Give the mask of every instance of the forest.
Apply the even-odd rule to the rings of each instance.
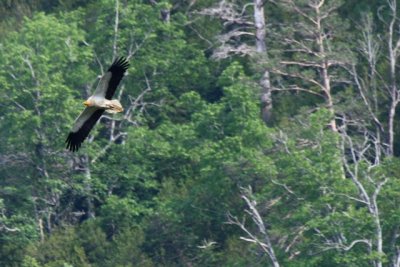
[[[0,266],[11,267],[235,266],[312,267],[349,266],[400,267],[400,0],[53,0],[1,0],[0,8]],[[114,115],[104,113],[78,152],[66,150],[65,141],[76,118],[84,108],[82,102],[93,93],[101,77],[113,61],[120,56],[127,57],[130,65],[115,94],[125,111]]]

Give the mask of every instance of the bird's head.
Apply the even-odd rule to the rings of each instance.
[[[87,100],[82,103],[87,107],[88,107],[92,106],[92,104],[90,100],[90,99]]]

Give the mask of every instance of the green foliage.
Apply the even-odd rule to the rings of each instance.
[[[61,229],[57,232],[50,236],[48,240],[39,245],[33,253],[37,261],[42,263],[45,267],[56,267],[65,265],[78,266],[91,266],[87,263],[87,259],[83,249],[77,241],[77,235],[74,228],[68,228],[66,229]]]
[[[261,242],[267,233],[281,266],[370,266],[381,260],[386,267],[397,257],[399,209],[399,161],[397,157],[384,157],[385,145],[378,158],[368,150],[379,142],[386,143],[384,131],[379,139],[364,141],[366,137],[376,136],[377,129],[363,98],[348,73],[354,63],[360,74],[369,77],[361,82],[379,97],[373,110],[386,128],[388,98],[380,88],[386,81],[374,82],[366,58],[355,58],[362,35],[352,28],[354,21],[368,11],[375,17],[379,2],[329,1],[321,9],[328,12],[318,29],[308,0],[295,1],[304,14],[290,6],[266,2],[268,62],[248,57],[229,59],[217,62],[208,57],[222,25],[218,20],[190,12],[217,5],[215,1],[114,1],[36,1],[0,3],[0,15],[12,11],[10,18],[0,18],[1,31],[0,59],[0,120],[0,265],[29,267],[112,266],[265,266],[271,263],[268,255],[256,244],[244,241],[250,237],[236,225],[227,224],[229,214],[237,217]],[[124,107],[131,112],[103,118],[91,133],[90,139],[76,155],[63,150],[66,134],[82,108],[81,102],[94,90],[98,77],[115,57],[128,55],[131,65],[117,93]],[[271,68],[271,85],[289,90],[292,84],[315,93],[311,96],[298,91],[273,92],[274,128],[267,128],[260,118],[259,93],[260,72]],[[333,62],[329,69],[332,86],[333,107],[328,105],[326,92],[321,91],[322,69],[295,65],[282,70],[295,75],[283,77],[272,73],[287,60],[316,63]],[[266,233],[260,232],[240,196],[244,187],[253,191],[252,198],[266,227]],[[383,253],[377,252],[377,221],[370,204],[380,182],[383,186],[378,193],[379,222],[382,230]],[[377,72],[385,80],[389,67],[386,59],[378,59]],[[351,138],[354,148],[367,147],[364,158],[357,153],[352,157],[346,138]],[[325,33],[325,54],[321,56],[316,37]],[[253,7],[246,1],[234,1],[248,15]],[[169,23],[160,19],[160,12],[171,11]],[[328,125],[336,119],[340,131],[333,131]],[[370,199],[363,199],[360,184]],[[375,29],[384,29],[384,23],[379,21]],[[244,42],[255,42],[250,34]],[[120,134],[114,141],[112,133]],[[374,96],[366,94],[369,102]],[[299,42],[286,42],[290,38]]]
[[[123,229],[117,234],[109,239],[97,221],[88,221],[78,227],[69,227],[60,229],[56,232],[52,233],[51,237],[29,248],[28,253],[23,262],[27,266],[117,266],[152,266],[151,261],[140,250],[140,246],[144,241],[143,234],[140,229],[133,227]]]
[[[236,84],[224,89],[224,96],[219,103],[209,104],[191,115],[192,121],[187,125],[172,125],[167,121],[168,127],[159,126],[160,134],[158,138],[164,140],[165,144],[156,143],[158,148],[169,147],[169,153],[163,156],[171,159],[157,159],[159,168],[163,170],[159,178],[165,181],[159,193],[159,210],[148,223],[149,227],[147,247],[156,258],[162,258],[162,262],[167,265],[175,264],[184,259],[176,259],[173,255],[181,252],[186,257],[192,257],[197,254],[198,249],[194,245],[201,246],[205,239],[217,243],[216,247],[225,246],[226,238],[232,230],[224,227],[223,223],[226,219],[226,210],[236,210],[240,205],[236,196],[240,185],[245,185],[250,182],[256,183],[260,186],[265,183],[264,175],[273,174],[272,162],[267,158],[263,158],[258,150],[262,148],[266,149],[272,145],[266,138],[268,131],[258,117],[258,110],[255,104],[250,90]],[[222,263],[222,255],[216,250],[210,248],[201,251],[201,256],[197,261],[198,265]],[[199,99],[190,93],[190,97],[183,95],[181,100]],[[175,170],[181,170],[176,174],[169,171],[172,165]],[[232,81],[241,79],[245,77],[232,77]],[[180,242],[175,244],[177,234]],[[167,161],[167,165],[162,164]],[[177,185],[175,181],[180,181]]]

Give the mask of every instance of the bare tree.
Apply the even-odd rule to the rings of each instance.
[[[254,0],[254,19],[256,31],[256,50],[263,60],[267,59],[267,48],[265,38],[266,40],[266,30],[264,10],[264,6],[265,2],[262,0]],[[262,77],[259,83],[261,87],[261,111],[263,120],[267,123],[271,121],[272,99],[271,85],[270,78],[270,73],[268,69],[265,69],[263,72]]]
[[[347,57],[342,54],[348,52],[342,48],[339,52],[331,43],[335,42],[335,37],[338,25],[336,11],[340,6],[340,2],[336,1],[314,0],[305,1],[284,0],[275,2],[290,14],[295,17],[295,21],[288,25],[278,25],[277,36],[281,43],[282,49],[288,56],[287,59],[279,59],[279,64],[270,71],[284,77],[291,82],[277,85],[272,89],[279,91],[291,90],[301,92],[305,92],[322,97],[325,105],[332,115],[330,126],[333,131],[337,131],[337,127],[335,119],[335,107],[333,91],[334,86],[347,81],[346,78],[340,76],[336,73],[339,66],[345,65],[349,63],[347,58],[351,59],[351,55]]]
[[[378,13],[380,19],[387,30],[385,34],[379,33],[375,33],[373,18],[370,16],[365,17],[362,23],[361,30],[363,39],[360,41],[359,52],[362,58],[366,60],[368,64],[368,76],[362,77],[357,71],[357,66],[353,65],[352,69],[349,70],[360,95],[368,112],[377,128],[376,134],[379,138],[379,142],[384,142],[383,151],[388,157],[394,155],[394,146],[395,134],[394,130],[396,111],[400,101],[400,90],[397,85],[398,80],[397,76],[398,68],[398,62],[400,54],[400,36],[397,30],[400,24],[400,21],[397,15],[398,9],[396,0],[387,0],[385,5],[380,9],[389,8],[389,21]],[[377,70],[377,66],[378,62],[383,62],[388,65],[388,73],[383,73]],[[379,104],[387,102],[389,102],[389,107],[386,118],[380,116],[383,112]],[[389,77],[388,81],[385,77]]]
[[[221,20],[224,27],[221,34],[216,37],[217,46],[213,54],[214,59],[222,59],[236,55],[241,56],[250,56],[255,60],[256,65],[263,66],[268,60],[266,40],[266,27],[264,9],[265,1],[261,0],[256,0],[239,6],[236,1],[221,0],[217,5],[203,10],[197,13],[204,15],[211,16]],[[267,123],[271,121],[272,99],[270,77],[270,71],[264,66],[261,71],[261,78],[259,82],[261,90],[260,100],[261,104],[261,113],[263,120]],[[251,7],[254,9],[252,15],[249,11]],[[248,41],[249,37],[251,41]]]
[[[397,1],[387,0],[387,6],[389,10],[390,18],[387,24],[382,16],[379,17],[387,28],[387,34],[375,33],[374,22],[370,16],[364,19],[360,31],[362,35],[359,45],[359,53],[362,59],[368,63],[368,71],[365,76],[360,74],[355,64],[348,70],[353,79],[353,83],[361,97],[365,112],[365,117],[356,117],[351,114],[342,118],[345,120],[339,132],[342,139],[343,163],[346,173],[358,190],[359,196],[346,196],[366,207],[374,222],[374,236],[365,238],[368,242],[371,251],[376,251],[380,256],[387,254],[391,255],[390,266],[400,266],[400,251],[397,245],[400,226],[394,225],[385,231],[390,233],[391,238],[384,247],[384,235],[382,224],[383,219],[379,211],[379,204],[377,200],[383,187],[390,181],[390,177],[373,175],[373,170],[381,165],[383,161],[394,154],[394,127],[396,111],[400,99],[396,76],[400,45],[400,38],[396,30],[400,24],[397,14]],[[378,62],[387,63],[389,73],[383,73],[377,69]],[[382,258],[373,261],[374,266],[383,266]],[[388,102],[390,105],[381,105]],[[351,136],[347,131],[351,131]],[[384,248],[387,250],[385,254]]]
[[[370,215],[372,217],[375,231],[373,237],[365,237],[365,239],[353,241],[353,245],[357,243],[365,243],[370,247],[370,251],[376,251],[381,256],[384,254],[383,249],[383,233],[382,229],[381,216],[379,212],[378,197],[383,187],[389,179],[383,175],[375,175],[373,171],[379,165],[379,161],[371,161],[369,157],[371,155],[378,155],[379,152],[370,150],[380,149],[376,146],[370,146],[376,142],[375,136],[366,128],[364,128],[364,137],[362,142],[354,142],[352,137],[347,132],[349,123],[345,122],[339,131],[342,138],[342,159],[347,175],[351,180],[358,191],[358,196],[344,195],[349,199],[354,201],[359,205],[363,205],[367,208]],[[382,267],[382,258],[380,257],[373,261],[375,267]],[[337,245],[337,242],[330,243]],[[353,248],[350,245],[348,249]]]
[[[387,89],[390,101],[390,106],[388,118],[388,144],[389,154],[393,156],[394,148],[394,124],[396,112],[397,107],[400,101],[400,92],[397,85],[397,69],[398,61],[400,53],[400,36],[396,36],[398,26],[400,23],[397,13],[397,0],[387,0],[387,4],[390,10],[390,14],[391,18],[388,27],[388,35],[387,39],[388,51],[388,57],[390,68],[390,80]],[[385,19],[381,18],[383,21]]]
[[[241,220],[234,216],[228,213],[228,219],[227,223],[238,226],[247,236],[241,236],[240,239],[252,243],[256,244],[268,257],[272,263],[273,267],[279,267],[280,265],[271,242],[271,239],[263,220],[257,208],[257,203],[254,199],[251,187],[246,189],[242,188],[241,198],[245,201],[248,208],[245,211],[251,218],[253,222],[257,227],[257,231],[253,231],[250,227],[246,226],[245,219]]]

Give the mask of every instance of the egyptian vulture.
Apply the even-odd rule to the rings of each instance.
[[[73,126],[66,140],[66,148],[72,151],[77,151],[93,127],[105,111],[112,113],[122,112],[123,108],[121,104],[118,100],[111,100],[114,94],[118,85],[123,77],[126,70],[129,68],[129,64],[125,57],[121,57],[115,60],[106,73],[102,76],[94,93],[85,101],[83,103],[86,107],[82,113],[78,117],[75,121]]]

